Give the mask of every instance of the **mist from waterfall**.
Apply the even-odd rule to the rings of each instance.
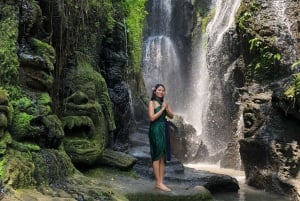
[[[224,74],[221,82],[217,74],[217,73],[222,66],[221,57],[227,57],[222,53],[223,39],[224,35],[230,28],[234,26],[234,16],[240,4],[240,0],[235,1],[232,4],[232,1],[217,0],[212,2],[211,9],[215,11],[214,17],[208,24],[205,33],[202,33],[200,38],[194,43],[192,68],[191,91],[192,89],[191,101],[187,109],[186,119],[196,128],[199,136],[208,147],[210,154],[214,154],[221,150],[226,148],[228,142],[223,142],[222,138],[217,138],[213,140],[209,139],[212,134],[207,129],[207,125],[208,121],[216,121],[215,124],[219,125],[217,118],[208,119],[208,114],[211,113],[210,108],[215,108],[212,104],[217,103],[225,107],[224,102],[222,99],[222,87],[220,83],[226,81],[228,76]],[[232,69],[229,67],[226,74],[230,74]],[[224,116],[218,118],[222,119],[228,117]],[[216,116],[221,115],[216,113]]]
[[[152,92],[152,88],[159,83],[164,84],[166,88],[166,99],[171,103],[172,107],[175,112],[180,110],[180,103],[182,102],[180,99],[182,93],[181,88],[175,86],[181,86],[182,80],[180,66],[180,62],[174,44],[169,35],[170,33],[170,25],[172,10],[171,0],[167,0],[161,1],[154,0],[152,3],[151,12],[149,17],[151,24],[149,24],[150,28],[150,34],[146,39],[144,43],[143,54],[143,63],[142,72],[144,77],[145,85],[147,89],[148,95],[151,96]]]
[[[195,42],[193,50],[192,59],[192,67],[190,72],[191,84],[189,90],[189,103],[184,106],[184,111],[183,115],[186,120],[195,127],[197,131],[197,135],[201,135],[205,129],[205,124],[207,111],[210,98],[209,85],[209,77],[206,60],[206,48],[204,48],[206,44],[206,35],[204,32],[201,37],[197,40],[193,42]]]

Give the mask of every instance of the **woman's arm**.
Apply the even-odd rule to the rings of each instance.
[[[151,122],[154,121],[160,117],[165,109],[166,109],[166,106],[164,105],[162,105],[161,109],[156,113],[154,113],[155,106],[154,101],[149,101],[148,106],[148,116]]]

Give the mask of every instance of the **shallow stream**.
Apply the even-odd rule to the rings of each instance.
[[[228,169],[221,168],[216,165],[198,164],[185,164],[185,166],[199,170],[207,171],[220,174],[224,174],[229,175],[237,179],[239,183],[240,189],[238,193],[221,193],[215,194],[213,195],[216,201],[291,201],[290,199],[284,196],[271,193],[251,187],[246,184],[245,183],[245,176],[243,171]]]

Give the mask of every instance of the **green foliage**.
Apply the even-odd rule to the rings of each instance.
[[[17,51],[18,43],[17,45],[18,33],[18,5],[8,5],[0,3],[0,11],[1,15],[0,22],[0,84],[3,85],[15,83],[18,79],[19,64],[18,60]]]
[[[300,73],[293,75],[293,78],[291,83],[289,87],[286,89],[285,93],[284,93],[287,99],[288,100],[292,102],[293,102],[293,106],[294,106],[296,101],[299,100],[300,102]]]
[[[133,73],[139,72],[140,70],[141,63],[142,59],[142,51],[143,33],[142,35],[144,20],[147,14],[145,10],[145,2],[148,0],[126,0],[126,6],[128,10],[128,15],[126,19],[128,37],[129,39],[129,45],[131,62],[131,66],[130,71]]]
[[[273,80],[277,75],[278,77],[278,73],[276,73],[276,68],[279,64],[281,57],[280,53],[276,52],[269,47],[269,46],[264,44],[263,41],[258,38],[254,38],[250,40],[249,39],[250,47],[250,53],[254,56],[252,61],[248,66],[252,76],[255,80],[265,82]]]
[[[252,16],[253,15],[249,12],[244,12],[239,18],[237,24],[239,28],[243,30],[248,29],[246,28],[247,26],[249,21]]]
[[[292,64],[292,68],[300,67],[300,60]]]
[[[250,2],[248,3],[250,4],[245,4],[245,6],[244,7],[240,7],[239,11],[237,15],[236,24],[238,28],[242,30],[246,30],[248,26],[251,21],[252,16],[254,16],[256,11],[260,9],[259,4],[254,0]]]

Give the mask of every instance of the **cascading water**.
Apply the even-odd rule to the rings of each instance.
[[[180,97],[181,89],[179,88],[174,89],[174,86],[181,86],[177,84],[182,82],[180,71],[180,62],[177,55],[176,48],[173,43],[169,35],[170,31],[170,24],[172,12],[171,6],[171,0],[160,1],[154,0],[152,3],[151,13],[150,14],[149,21],[150,31],[149,35],[146,39],[144,45],[143,66],[142,70],[146,87],[149,95],[151,95],[152,91],[151,88],[153,88],[156,84],[160,83],[164,84],[167,90],[167,96],[168,100],[172,106],[174,111],[178,111],[180,102],[179,97]]]
[[[228,112],[224,106],[228,104],[223,98],[227,94],[223,94],[224,80],[224,73],[231,74],[230,64],[223,65],[222,61],[229,56],[222,52],[224,35],[233,25],[234,19],[234,15],[240,4],[240,0],[234,2],[221,0],[213,1],[211,6],[215,13],[213,20],[208,24],[206,33],[202,33],[198,41],[194,41],[192,56],[192,63],[191,67],[181,66],[180,60],[173,42],[170,27],[172,12],[172,7],[171,0],[153,0],[148,19],[149,32],[144,45],[143,66],[142,70],[146,87],[150,96],[151,94],[151,88],[158,83],[164,83],[167,89],[167,97],[175,112],[182,115],[185,119],[196,128],[199,137],[198,141],[203,140],[208,147],[210,153],[214,154],[218,150],[225,149],[229,141],[231,129],[227,126],[231,124]],[[183,71],[188,72],[186,77],[182,77]],[[220,106],[219,113],[213,109]],[[183,86],[189,86],[185,91]],[[211,115],[216,112],[216,117]],[[225,68],[225,72],[221,71]],[[200,143],[195,143],[196,146]]]
[[[195,127],[199,136],[208,147],[210,154],[214,154],[225,149],[229,140],[231,129],[228,125],[231,125],[229,112],[224,111],[231,106],[224,99],[225,94],[223,88],[229,77],[232,72],[232,64],[225,60],[229,57],[225,52],[221,52],[225,45],[223,41],[224,35],[228,30],[234,26],[234,16],[240,4],[240,0],[238,0],[233,3],[230,1],[218,0],[212,2],[211,8],[211,12],[215,12],[214,18],[212,20],[207,26],[206,32],[202,33],[200,38],[194,42],[193,49],[193,59],[191,71],[190,97],[190,101],[186,108],[185,118]]]
[[[186,120],[196,128],[197,132],[198,138],[198,143],[194,143],[197,145],[204,136],[200,137],[203,132],[204,134],[205,128],[205,124],[207,111],[210,98],[209,87],[209,77],[206,60],[206,48],[202,48],[206,45],[206,33],[203,33],[201,39],[194,41],[194,45],[192,57],[192,67],[190,72],[191,76],[189,91],[188,95],[189,97],[189,103],[185,105],[184,110],[185,111],[183,115]],[[197,150],[197,147],[194,149]]]
[[[212,7],[215,12],[214,18],[212,20],[207,26],[206,32],[207,40],[207,46],[206,59],[209,76],[209,96],[210,98],[208,111],[206,114],[205,124],[206,126],[203,132],[204,138],[211,154],[218,153],[226,148],[231,136],[232,128],[232,120],[233,108],[235,108],[234,101],[230,98],[232,93],[229,89],[227,81],[233,71],[235,57],[231,55],[235,54],[230,49],[230,41],[228,40],[228,33],[235,27],[234,20],[235,14],[240,5],[241,0],[237,0],[233,2],[228,0],[217,0],[212,2]]]

